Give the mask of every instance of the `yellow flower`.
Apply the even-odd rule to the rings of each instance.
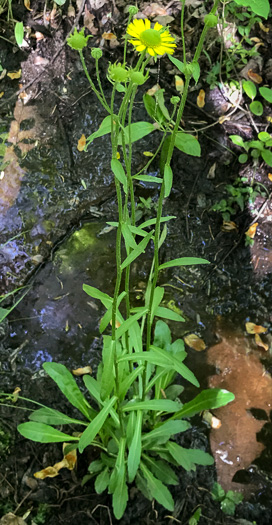
[[[140,19],[136,19],[128,25],[127,33],[133,37],[133,39],[128,41],[137,48],[135,49],[139,52],[147,51],[152,56],[163,55],[164,53],[173,54],[176,46],[174,42],[175,40],[168,31],[163,26],[156,22],[153,28],[151,28],[151,22],[147,19],[144,20]]]

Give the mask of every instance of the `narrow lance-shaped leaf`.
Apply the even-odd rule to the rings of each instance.
[[[114,385],[115,374],[114,373],[114,363],[115,347],[115,343],[110,336],[103,336],[103,349],[102,353],[103,369],[102,373],[100,395],[103,402],[109,395],[110,395]]]
[[[178,266],[182,266],[202,264],[211,264],[206,260],[201,258],[191,257],[185,257],[181,258],[178,258],[167,262],[162,264],[159,266],[159,270],[161,270],[165,268],[168,268]]]
[[[43,423],[50,425],[78,424],[86,426],[87,424],[86,422],[75,419],[68,416],[64,414],[57,410],[52,409],[48,407],[38,409],[30,414],[29,419],[36,422]]]
[[[164,178],[165,190],[164,197],[167,198],[170,194],[172,188],[173,178],[173,174],[172,170],[170,166],[166,164],[164,168]]]
[[[215,389],[208,389],[204,390],[199,394],[191,401],[184,404],[182,408],[170,419],[175,418],[179,419],[182,417],[190,417],[205,410],[214,409],[224,406],[235,399],[234,394],[226,390],[213,388]]]
[[[43,367],[48,374],[56,383],[62,392],[66,397],[71,404],[79,410],[86,417],[90,420],[90,406],[80,390],[77,385],[75,380],[72,375],[65,366],[60,363],[48,362],[43,364]]]
[[[144,310],[134,315],[129,317],[126,321],[124,321],[121,325],[116,331],[116,339],[118,339],[132,326],[134,322],[141,318],[148,310],[146,307]]]
[[[147,236],[143,238],[141,242],[136,246],[138,247],[134,249],[123,262],[121,266],[122,271],[124,269],[129,265],[142,253],[143,253],[147,246],[147,245],[153,234],[153,229]]]
[[[49,425],[43,423],[29,422],[25,422],[27,423],[20,424],[17,428],[20,434],[24,437],[33,441],[43,443],[53,443],[71,441],[78,441],[78,437],[71,436],[60,431],[54,428]]]
[[[159,480],[153,475],[143,462],[139,465],[141,466],[141,470],[147,482],[148,488],[154,499],[160,504],[170,511],[174,511],[174,502],[171,494],[167,487]]]
[[[133,481],[135,477],[140,463],[141,455],[141,438],[142,422],[143,414],[141,410],[137,411],[136,423],[132,440],[131,444],[129,448],[128,461],[128,475],[129,483]]]
[[[143,435],[142,441],[145,446],[149,443],[155,441],[157,444],[162,439],[169,439],[171,436],[184,431],[191,427],[189,423],[182,421],[166,421],[165,423],[146,434]]]
[[[139,410],[152,410],[160,412],[176,412],[179,408],[179,403],[169,400],[162,399],[160,400],[154,400],[150,399],[152,400],[138,401],[138,402],[133,400],[129,402],[121,408],[122,411]]]
[[[123,167],[120,161],[116,159],[112,159],[111,162],[111,168],[115,176],[118,180],[123,186],[125,194],[126,192],[127,194],[127,178]]]
[[[79,452],[82,453],[85,448],[92,443],[95,437],[101,429],[104,423],[117,399],[117,397],[115,396],[106,402],[104,406],[98,414],[89,425],[83,433],[80,438],[79,443]]]

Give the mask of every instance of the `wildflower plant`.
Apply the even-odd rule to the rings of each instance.
[[[64,454],[76,448],[81,454],[90,444],[101,450],[100,457],[90,463],[84,482],[94,477],[97,494],[107,490],[112,496],[114,516],[119,519],[123,516],[128,500],[128,484],[134,482],[146,498],[153,499],[170,511],[174,510],[174,501],[167,485],[178,485],[176,467],[194,471],[197,465],[211,465],[214,459],[204,451],[184,448],[176,442],[175,436],[191,427],[187,418],[206,409],[222,406],[234,398],[233,394],[219,389],[204,390],[191,401],[183,405],[178,397],[184,388],[176,380],[178,375],[195,386],[199,386],[198,380],[184,363],[186,356],[182,339],[173,340],[166,320],[178,322],[184,321],[181,315],[161,305],[165,290],[158,285],[159,273],[167,268],[186,265],[207,264],[206,260],[193,257],[182,257],[160,264],[159,251],[167,235],[166,223],[176,217],[162,215],[163,201],[171,192],[173,177],[171,162],[175,147],[190,155],[200,156],[200,146],[196,138],[184,132],[180,125],[191,79],[197,81],[200,71],[198,62],[206,34],[214,18],[207,18],[192,62],[187,64],[184,37],[184,18],[185,0],[182,0],[181,31],[183,46],[183,61],[172,56],[176,48],[175,40],[167,29],[158,24],[152,26],[149,20],[132,20],[137,11],[134,6],[130,7],[123,62],[108,65],[108,77],[113,86],[110,101],[105,97],[100,77],[99,62],[102,53],[100,49],[92,49],[91,54],[95,61],[96,81],[90,77],[83,54],[86,43],[83,30],[69,37],[68,44],[79,53],[84,71],[93,90],[107,114],[97,131],[87,138],[86,149],[98,137],[109,135],[112,147],[111,166],[115,181],[119,221],[107,223],[116,228],[116,282],[113,296],[87,284],[83,284],[84,291],[94,299],[101,301],[106,311],[100,323],[100,333],[108,332],[103,337],[102,359],[95,378],[89,375],[83,377],[86,392],[85,396],[66,367],[59,363],[45,363],[44,368],[70,402],[81,413],[79,418],[70,417],[56,410],[43,406],[32,412],[28,422],[19,425],[18,430],[25,437],[41,443],[58,442],[69,443]],[[156,102],[148,94],[144,95],[144,105],[155,123],[132,120],[136,91],[148,78],[148,66],[152,57],[156,60],[158,55],[164,55],[165,60],[171,59],[184,74],[185,82],[182,98],[173,97],[171,111],[165,106],[162,92],[156,94]],[[134,308],[130,296],[130,265],[149,247],[153,246],[153,255],[143,306]],[[160,188],[156,216],[137,224],[134,182],[138,180],[155,182]],[[137,174],[132,171],[133,143],[156,131],[162,135],[156,153]],[[158,153],[161,157],[161,176],[155,177],[146,174],[149,165]],[[126,64],[127,44],[135,46],[137,62],[132,69]],[[215,17],[219,0],[215,0],[210,14]],[[121,94],[121,103],[116,111],[116,90]],[[59,425],[67,425],[71,432],[55,429]],[[127,254],[122,257],[123,245]],[[119,160],[119,151],[123,160]]]

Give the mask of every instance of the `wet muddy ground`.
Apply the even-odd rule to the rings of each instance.
[[[3,96],[0,107],[1,131],[9,134],[6,160],[9,164],[0,184],[0,294],[4,294],[19,286],[29,285],[28,293],[1,326],[0,369],[1,391],[11,392],[19,385],[24,395],[55,408],[70,409],[51,381],[44,377],[41,366],[44,361],[59,361],[71,369],[90,364],[95,372],[100,359],[101,343],[98,328],[103,312],[97,302],[89,299],[81,289],[84,282],[111,294],[115,280],[114,231],[107,231],[106,222],[116,219],[115,189],[109,166],[110,143],[105,138],[97,140],[86,153],[77,151],[77,141],[83,133],[87,136],[97,129],[104,116],[89,88],[75,53],[64,46],[52,63],[73,21],[59,19],[58,31],[51,28],[51,34],[27,50],[11,54],[10,44],[1,41],[1,64],[9,70],[22,69],[23,88],[45,68],[45,72],[25,92],[27,97],[10,99],[18,87],[17,81],[3,77]],[[164,215],[176,215],[176,220],[169,222],[168,237],[161,250],[161,261],[183,256],[199,256],[210,260],[210,267],[168,270],[160,274],[160,285],[166,289],[165,304],[182,310],[186,323],[171,325],[174,338],[194,332],[205,341],[207,349],[201,352],[188,348],[187,366],[191,367],[203,387],[219,385],[236,393],[236,403],[215,413],[222,421],[221,429],[210,434],[207,423],[195,417],[193,429],[182,435],[182,445],[214,451],[216,467],[200,467],[193,473],[180,472],[180,485],[173,490],[176,507],[172,517],[131,488],[131,502],[121,523],[187,523],[198,506],[202,509],[201,523],[246,523],[255,521],[259,525],[271,523],[271,407],[272,399],[271,376],[271,251],[272,183],[267,176],[269,169],[263,165],[257,168],[254,179],[265,186],[266,192],[242,212],[238,209],[234,219],[237,227],[230,231],[222,231],[222,217],[210,209],[226,195],[225,185],[233,183],[239,174],[252,179],[251,167],[241,167],[229,149],[231,145],[227,135],[238,132],[235,120],[214,126],[199,135],[202,151],[202,158],[190,158],[177,151],[173,159],[174,185],[170,198],[165,202]],[[58,445],[40,446],[26,441],[15,432],[16,426],[27,418],[24,411],[1,407],[0,444],[1,465],[0,476],[0,515],[15,511],[19,516],[32,507],[30,518],[37,524],[43,508],[47,524],[72,524],[76,514],[82,523],[115,523],[108,496],[96,496],[92,483],[79,487],[87,464],[96,452],[92,450],[81,456],[76,473],[62,471],[58,478],[37,482],[32,474],[62,458]],[[196,107],[197,90],[192,89],[184,119],[187,130],[211,124],[228,109],[217,89],[209,95],[203,111]],[[211,497],[211,487],[217,478],[225,489],[242,490],[246,500],[237,507],[235,517],[225,516]],[[135,305],[141,303],[152,254],[148,251],[132,268],[133,287],[132,294]],[[161,61],[160,72],[155,64],[151,69],[147,89],[158,82],[170,95],[175,94],[170,68]],[[158,133],[152,133],[147,142],[141,141],[135,146],[134,169],[139,170],[146,162],[143,151],[154,151],[159,140]],[[156,186],[138,184],[137,198],[150,199],[149,206],[142,210],[146,218],[154,216],[158,195]],[[258,347],[245,330],[246,320],[266,327],[268,334],[262,338],[269,350]],[[244,233],[257,218],[259,223],[253,247],[245,246]],[[104,45],[105,59],[101,68],[106,68],[108,60],[116,60],[121,52],[117,45],[114,51],[106,41]],[[140,92],[135,102],[137,119],[146,119]],[[124,2],[117,3],[114,20],[124,21]],[[184,401],[196,394],[192,387],[186,384]],[[102,10],[94,14],[100,22],[109,6],[106,1]],[[252,124],[244,117],[244,127],[252,134]],[[159,165],[155,162],[149,173],[157,173]],[[240,471],[235,482],[231,481],[236,470]],[[0,306],[10,306],[10,299]]]

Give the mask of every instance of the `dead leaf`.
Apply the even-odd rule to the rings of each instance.
[[[271,182],[272,180],[272,173],[268,173],[268,178]]]
[[[253,324],[255,323],[248,322],[245,324],[247,333],[252,335],[257,334],[265,333],[267,332],[267,328],[263,327],[264,326]]]
[[[256,223],[252,224],[249,228],[245,233],[246,235],[252,239],[255,237],[256,231],[258,225],[257,221]]]
[[[145,17],[153,17],[157,15],[164,16],[166,16],[168,13],[166,9],[162,6],[157,3],[152,3],[146,7],[142,12]]]
[[[37,41],[43,40],[44,38],[44,37],[43,33],[36,31],[35,33],[35,37]]]
[[[5,70],[4,68],[0,73],[0,80],[1,80],[6,76],[7,72],[6,68]]]
[[[67,12],[67,16],[70,18],[74,18],[75,16],[75,10],[72,4],[69,4],[69,6]]]
[[[205,105],[205,92],[202,88],[199,92],[197,99],[197,105],[199,108],[203,108]]]
[[[156,92],[160,90],[162,88],[158,85],[160,84],[155,84],[154,86],[147,91],[147,94],[151,96],[154,96]]]
[[[207,175],[207,179],[210,180],[215,179],[215,172],[217,165],[216,161],[210,168]]]
[[[223,221],[223,223],[221,227],[221,230],[224,232],[229,232],[234,230],[238,231],[238,228],[235,222],[233,221]]]
[[[64,455],[63,459],[52,467],[50,466],[34,474],[34,477],[38,479],[44,479],[48,477],[56,477],[59,473],[59,472],[62,468],[66,468],[70,470],[74,470],[77,460],[77,456],[76,449],[74,449],[69,452],[69,453]],[[69,443],[63,443],[63,452],[67,446],[71,444]]]
[[[206,410],[203,413],[203,420],[207,422],[213,429],[218,429],[220,428],[222,424],[220,419],[216,418],[210,411]]]
[[[30,7],[30,0],[24,0],[24,5],[26,8],[27,9],[30,11],[32,11],[32,9]]]
[[[49,466],[49,467],[46,468],[38,472],[34,473],[34,477],[37,479],[42,479],[42,480],[48,477],[56,477],[58,474],[59,473],[57,469],[54,467]]]
[[[90,5],[92,9],[97,10],[104,6],[106,2],[106,0],[90,0]]]
[[[205,350],[206,346],[205,342],[195,334],[191,334],[189,335],[184,337],[184,340],[187,345],[197,351],[201,351]]]
[[[259,22],[259,26],[261,30],[267,33],[269,32],[269,28],[268,28],[265,26],[264,25],[262,22]]]
[[[4,91],[0,92],[0,99],[3,97],[4,93]]]
[[[105,32],[102,34],[102,38],[105,40],[116,40],[117,38],[118,37],[114,34],[110,32]]]
[[[263,81],[262,77],[257,73],[256,73],[251,69],[249,69],[247,73],[248,78],[253,81],[253,82],[257,84],[261,84]]]
[[[182,93],[184,88],[184,81],[180,76],[176,75],[175,75],[175,87],[178,92]]]
[[[93,14],[88,10],[86,5],[85,4],[84,21],[84,26],[94,35],[96,35],[98,31],[98,28],[95,28],[94,23],[95,15]]]
[[[14,80],[12,79],[19,79],[21,76],[21,69],[15,72],[11,72],[7,73],[7,75],[10,79]]]
[[[20,387],[16,387],[12,395],[13,396],[12,401],[14,403],[16,403],[18,399],[19,395],[20,391],[21,393],[21,389]]]
[[[272,121],[272,116],[269,116],[269,114],[266,118],[267,121],[271,123]]]
[[[84,134],[83,133],[81,137],[78,141],[78,143],[77,148],[79,152],[80,150],[80,152],[84,150],[86,143],[86,138]]]
[[[261,337],[260,337],[257,332],[255,335],[255,341],[257,345],[263,348],[264,348],[265,351],[268,351],[269,347],[269,345],[268,345],[262,341]]]
[[[72,370],[73,375],[77,376],[81,376],[86,374],[90,374],[92,373],[92,369],[91,366],[85,366],[85,367]]]
[[[0,525],[27,525],[26,521],[23,519],[17,516],[12,513],[8,513],[2,517],[0,521]]]

